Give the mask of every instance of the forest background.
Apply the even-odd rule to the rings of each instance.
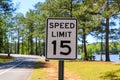
[[[106,58],[105,62],[106,61],[110,61],[110,54],[118,54],[120,51],[120,27],[115,28],[116,24],[117,26],[116,21],[119,22],[120,16],[120,1],[118,0],[60,0],[47,0],[44,2],[39,2],[34,5],[34,9],[30,9],[26,14],[18,13],[14,12],[17,8],[18,4],[14,5],[12,1],[13,0],[0,0],[0,52],[3,53],[12,53],[21,54],[40,55],[44,55],[45,53],[45,41],[46,35],[45,37],[46,25],[46,19],[49,17],[72,17],[77,18],[78,22],[78,42],[81,44],[78,44],[78,54],[82,54],[83,56],[83,60],[90,60],[89,58],[92,54],[96,53],[105,54]],[[98,42],[91,44],[87,43],[86,37],[87,39],[88,35],[90,35],[94,37]]]

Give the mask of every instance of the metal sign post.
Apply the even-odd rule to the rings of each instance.
[[[60,60],[59,61],[59,79],[57,80],[64,80],[64,60],[72,60],[77,58],[77,20],[73,18],[48,18],[47,21],[46,36],[46,59]]]
[[[59,70],[58,75],[58,80],[64,80],[64,60],[59,60],[59,64],[58,67],[59,65],[59,69],[58,72]]]

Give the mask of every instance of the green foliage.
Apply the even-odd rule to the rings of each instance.
[[[15,9],[13,6],[12,0],[0,0],[0,52],[3,52],[4,50],[6,41],[8,37],[7,34],[10,27],[11,26],[7,24],[10,23],[11,19],[10,21],[10,16],[11,14]],[[6,44],[6,46],[7,46],[7,45]]]
[[[3,63],[8,62],[14,59],[12,58],[14,57],[11,57],[0,55],[0,63]]]
[[[119,49],[120,45],[119,46],[120,42],[111,42],[110,45],[110,52],[114,54],[118,54],[120,51],[120,47]]]
[[[44,54],[45,46],[45,39],[46,19],[49,17],[70,17],[72,16],[78,19],[78,39],[84,43],[84,46],[80,47],[82,46],[78,47],[84,50],[80,50],[78,51],[83,53],[81,53],[85,58],[85,53],[86,55],[86,56],[90,56],[94,53],[98,53],[102,51],[102,49],[101,49],[103,46],[103,52],[105,52],[105,47],[108,47],[104,45],[101,47],[100,43],[92,44],[87,44],[87,48],[86,45],[86,39],[88,34],[96,35],[94,36],[98,38],[96,39],[105,39],[105,18],[109,18],[118,14],[119,10],[119,0],[113,0],[113,2],[110,0],[109,6],[107,0],[63,0],[47,0],[43,3],[39,2],[35,5],[35,9],[31,10],[30,10],[24,15],[20,13],[18,13],[15,15],[8,15],[4,16],[3,14],[0,14],[0,50],[5,52],[11,50],[11,52],[13,52],[23,54]],[[12,0],[8,0],[8,4],[6,0],[4,4],[0,4],[1,11],[0,13],[4,13],[5,11],[9,12],[14,11],[14,9],[12,5]],[[110,43],[110,52],[115,54],[116,53],[120,52],[120,47],[119,45],[120,43]],[[120,38],[119,37],[117,34],[120,32],[116,30],[118,29],[111,29],[109,35],[110,33],[110,39],[116,40]],[[3,3],[3,0],[1,0],[0,3]],[[9,48],[8,48],[4,46],[8,46],[9,44]],[[2,49],[3,45],[5,50]],[[71,1],[72,1],[72,5],[71,2]]]
[[[87,47],[88,54],[99,53],[101,52],[101,47],[100,43],[91,43],[93,44],[88,44]],[[110,44],[110,53],[114,54],[118,54],[119,51],[120,53],[120,47],[119,49],[120,45],[120,42],[110,42],[109,46]],[[103,54],[105,51],[105,46],[103,44]]]
[[[96,53],[100,51],[100,50],[99,46],[98,48],[99,44],[94,43],[92,44],[87,45],[88,53]]]
[[[84,60],[85,56],[84,54],[86,53],[82,52],[79,54],[81,55],[81,59]]]
[[[0,13],[4,14],[11,13],[16,10],[15,9],[13,6],[12,0],[0,0]]]
[[[3,29],[4,21],[1,17],[0,20],[0,53],[2,51],[3,45],[3,33],[4,35]]]

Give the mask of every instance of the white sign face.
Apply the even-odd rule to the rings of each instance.
[[[46,59],[59,59],[57,60],[64,59],[76,59],[77,57],[77,20],[72,18],[48,18],[47,21],[46,39]]]

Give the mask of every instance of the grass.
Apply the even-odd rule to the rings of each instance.
[[[47,74],[42,68],[46,67],[45,64],[45,62],[43,61],[41,62],[37,62],[34,69],[30,78],[30,80],[47,80],[45,78]]]
[[[120,80],[120,64],[115,64],[111,62],[89,62],[73,61],[65,61],[65,69],[71,73],[77,76],[78,76],[83,80]],[[46,63],[47,62],[39,62],[35,64],[37,65],[36,66],[34,70],[33,69],[33,73],[30,80],[46,80],[45,77],[47,77],[48,73],[47,75],[47,71],[46,73],[44,69],[41,69],[46,67]],[[52,62],[56,63],[56,67],[58,63],[58,61],[50,61],[50,63],[54,63]],[[50,65],[48,64],[47,64],[48,67]]]
[[[120,65],[116,65],[110,62],[72,62],[66,61],[65,64],[65,68],[72,72],[74,74],[75,74],[81,78],[81,79],[86,80],[120,80]]]
[[[8,62],[14,59],[12,58],[14,57],[3,56],[5,55],[0,55],[0,63],[3,63]]]

